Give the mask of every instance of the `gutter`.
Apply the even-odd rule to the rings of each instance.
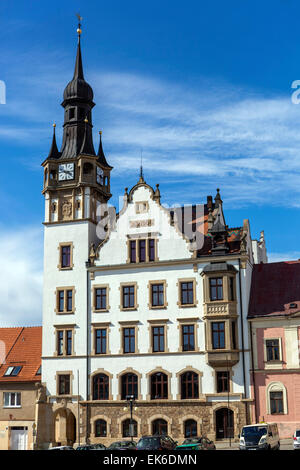
[[[246,399],[247,397],[246,379],[245,372],[245,367],[244,340],[244,334],[243,315],[243,303],[242,298],[241,279],[241,263],[239,258],[239,284],[240,304],[241,323],[242,343],[242,355],[243,373],[244,391],[244,395]],[[246,418],[248,422],[248,415]]]

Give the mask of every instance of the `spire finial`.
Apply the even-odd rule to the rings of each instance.
[[[80,42],[80,37],[82,32],[81,27],[81,22],[83,18],[81,17],[79,13],[76,14],[76,15],[78,19],[78,26],[77,30],[78,38],[78,42]]]
[[[144,182],[143,166],[143,151],[141,148],[141,158],[140,173],[140,177],[139,182]]]

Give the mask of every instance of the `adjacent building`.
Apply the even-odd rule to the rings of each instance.
[[[251,359],[247,317],[253,264],[267,261],[263,232],[259,241],[252,241],[248,219],[241,226],[231,228],[226,225],[221,196],[218,189],[215,198],[208,196],[204,204],[169,208],[163,205],[159,185],[153,188],[145,181],[142,167],[136,186],[124,192],[123,205],[118,212],[107,204],[111,197],[110,180],[112,168],[104,155],[101,132],[98,153],[94,149],[92,131],[93,90],[84,79],[79,29],[74,77],[65,88],[62,105],[64,109],[63,142],[59,151],[56,143],[55,126],[50,153],[43,163],[45,204],[42,380],[46,395],[38,404],[38,414],[44,434],[40,439],[41,446],[90,442],[106,443],[133,435],[135,439],[144,434],[166,433],[177,439],[205,433],[214,440],[237,436],[242,425],[250,422],[251,388]],[[135,398],[131,411],[127,398]]]
[[[30,450],[35,449],[37,429],[37,403],[43,391],[41,384],[41,361],[42,339],[42,327],[21,327],[17,328],[0,328],[0,450]]]
[[[300,261],[282,262],[256,265],[253,269],[251,296],[248,315],[250,336],[252,345],[252,364],[251,378],[252,396],[255,396],[255,405],[253,405],[253,421],[277,422],[281,438],[291,438],[295,430],[300,428],[300,365],[299,361],[300,317]]]

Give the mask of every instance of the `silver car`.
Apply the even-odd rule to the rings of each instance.
[[[293,448],[296,449],[300,449],[300,429],[299,429],[295,431],[293,437]]]

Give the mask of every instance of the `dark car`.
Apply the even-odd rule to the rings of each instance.
[[[97,444],[93,444],[91,445],[92,449],[89,450],[106,450],[106,446],[104,444],[98,443]]]
[[[185,439],[181,445],[176,447],[176,450],[214,450],[216,449],[215,444],[206,437],[202,436],[204,437],[197,437],[189,438]]]
[[[86,444],[84,445],[80,445],[76,447],[76,450],[99,450],[97,449],[96,449],[94,445]]]
[[[137,446],[137,443],[134,441],[120,441],[110,444],[110,446],[106,449],[109,450],[135,450]]]
[[[172,438],[166,435],[160,435],[156,436],[145,436],[141,437],[137,445],[137,450],[172,450],[176,448],[177,444]]]

